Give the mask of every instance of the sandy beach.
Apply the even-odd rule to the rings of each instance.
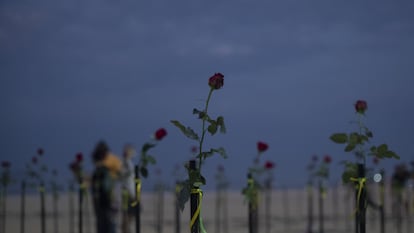
[[[269,205],[271,211],[269,232],[274,233],[280,232],[289,233],[305,233],[307,228],[307,196],[306,189],[286,189],[284,190],[273,190],[269,199],[264,195],[260,196],[259,214],[261,223],[258,231],[266,233],[265,222],[265,205]],[[226,191],[228,217],[222,217],[220,224],[222,228],[216,228],[216,192],[204,192],[202,206],[202,217],[207,232],[226,233],[248,233],[247,212],[247,205],[239,191]],[[349,193],[343,186],[328,190],[324,203],[324,228],[327,233],[354,232],[353,217],[353,193]],[[165,190],[163,204],[162,225],[159,225],[156,215],[157,203],[160,203],[159,194],[144,192],[142,196],[142,232],[149,233],[175,233],[174,206],[174,194]],[[47,233],[77,233],[77,216],[71,224],[69,215],[70,205],[69,196],[66,192],[60,196],[58,204],[58,232],[55,232],[53,217],[52,195],[46,195]],[[40,196],[35,194],[26,196],[26,213],[25,232],[40,233]],[[6,233],[20,233],[20,195],[9,195],[7,201],[7,208]],[[367,232],[379,232],[379,213],[368,208],[367,215]],[[92,208],[89,200],[89,205],[85,206],[84,221],[84,233],[94,233],[94,218]],[[386,213],[386,233],[398,233],[395,223],[391,216],[391,204],[389,200],[390,196],[387,192]],[[410,233],[414,226],[413,215],[412,211],[409,216],[404,218],[401,227],[401,233]],[[189,208],[188,202],[181,216],[181,232],[189,232]],[[318,232],[317,205],[316,193],[315,191],[314,206],[314,219],[313,228],[314,232]],[[78,209],[76,192],[74,194],[73,210],[77,213]],[[135,232],[133,224],[131,232]]]

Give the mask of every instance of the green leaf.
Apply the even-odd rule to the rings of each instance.
[[[385,154],[388,150],[388,146],[385,144],[380,144],[382,145],[378,146],[377,150],[379,154]]]
[[[349,152],[355,149],[356,145],[354,144],[349,143],[345,148],[344,150],[345,152]]]
[[[360,139],[359,141],[359,136],[358,134],[354,132],[355,133],[351,133],[349,137],[349,142],[350,144],[354,144],[354,145],[358,143],[359,143]]]
[[[217,125],[215,121],[212,121],[210,125],[208,127],[208,132],[212,135],[214,135],[217,131]]]
[[[190,198],[191,188],[190,182],[188,179],[181,183],[181,187],[182,187],[178,196],[178,203],[181,210],[182,211],[184,210],[185,204],[189,199]]]
[[[341,144],[346,143],[348,141],[348,137],[347,134],[343,133],[336,133],[332,135],[331,134],[330,138],[333,142]]]
[[[156,163],[156,159],[152,156],[151,155],[147,155],[145,159],[149,162],[147,163],[154,164]]]
[[[392,151],[388,151],[385,153],[385,157],[390,158],[395,158],[399,160],[400,158],[401,157],[394,152]]]
[[[146,167],[142,167],[140,168],[140,172],[142,176],[142,177],[147,178],[148,176],[148,171]]]
[[[180,129],[184,135],[191,139],[198,140],[199,140],[199,136],[189,127],[187,127],[183,126],[180,122],[175,120],[171,120],[170,122]]]
[[[141,152],[142,150],[143,155],[144,154],[151,148],[155,147],[155,144],[149,143],[145,143],[142,147]]]
[[[211,152],[216,153],[217,153],[223,157],[223,158],[227,158],[227,154],[224,148],[222,147],[215,149],[211,149]]]
[[[220,133],[226,133],[226,129],[224,121],[224,117],[220,116],[219,116],[216,121],[218,126],[220,127]]]

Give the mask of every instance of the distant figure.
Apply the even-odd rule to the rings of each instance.
[[[130,226],[132,221],[135,215],[135,209],[130,205],[135,199],[134,165],[132,161],[133,157],[137,154],[133,146],[127,143],[124,147],[123,151],[122,172],[121,171],[122,177],[122,220],[121,227],[123,233],[131,233]]]
[[[115,155],[111,154],[108,146],[104,141],[100,141],[96,146],[92,155],[92,157],[95,167],[92,178],[92,186],[91,184],[93,199],[93,203],[96,219],[96,233],[116,233],[116,217],[118,210],[117,202],[115,198],[114,191],[117,178],[118,180],[121,167],[121,162]]]

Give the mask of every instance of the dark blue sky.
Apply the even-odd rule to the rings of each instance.
[[[78,151],[88,155],[88,169],[92,168],[89,155],[98,139],[105,139],[115,153],[120,154],[124,144],[128,142],[140,147],[158,127],[165,127],[169,133],[165,140],[153,151],[164,179],[170,179],[175,164],[180,164],[191,158],[190,147],[194,144],[168,122],[174,118],[199,130],[199,122],[192,114],[193,107],[202,108],[208,92],[207,80],[215,71],[225,74],[225,87],[213,94],[210,111],[213,116],[224,115],[229,133],[206,139],[207,146],[225,146],[230,157],[226,160],[216,157],[209,160],[204,168],[209,184],[206,188],[213,187],[213,175],[218,164],[224,164],[233,187],[238,189],[244,182],[245,172],[256,154],[256,142],[261,139],[271,146],[263,158],[276,161],[276,185],[304,185],[306,178],[305,168],[312,154],[331,154],[334,162],[354,157],[343,152],[342,146],[331,143],[328,138],[332,132],[354,130],[349,121],[354,119],[353,103],[360,98],[368,101],[367,124],[374,133],[373,143],[386,143],[406,161],[414,159],[413,139],[414,99],[414,4],[410,1],[333,1],[311,0],[259,1],[255,0],[219,1],[142,1],[84,0],[64,1],[48,0],[26,1],[4,0],[0,2],[0,96],[1,113],[0,128],[1,160],[11,160],[14,172],[19,175],[38,147],[44,147],[48,165],[60,169],[63,177],[69,177],[68,164]],[[397,161],[388,160],[381,163],[390,172]],[[342,168],[336,164],[332,180],[338,180]]]

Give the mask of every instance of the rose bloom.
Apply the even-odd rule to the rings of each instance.
[[[329,155],[325,155],[324,160],[325,163],[327,164],[331,163],[332,159]]]
[[[76,161],[78,162],[82,162],[83,160],[83,154],[80,152],[76,154]]]
[[[272,169],[276,166],[275,165],[274,163],[270,161],[266,161],[266,163],[264,165],[265,169]]]
[[[40,148],[37,150],[37,154],[40,156],[42,156],[44,152],[45,151],[41,148]]]
[[[214,75],[209,78],[209,82],[208,83],[211,88],[216,89],[220,89],[224,84],[224,75],[220,73],[215,73]]]
[[[10,166],[10,162],[8,161],[2,161],[1,166],[4,168],[9,168]]]
[[[167,135],[167,131],[163,128],[158,129],[155,133],[155,139],[159,141],[160,140],[161,140]]]
[[[263,142],[259,141],[258,143],[257,141],[257,148],[259,152],[263,152],[267,150],[268,148],[268,144],[267,144]]]
[[[355,106],[354,104],[356,112],[363,114],[367,109],[367,102],[363,100],[358,100],[355,104]]]
[[[373,157],[373,162],[375,165],[379,164],[379,160],[380,161],[378,157]]]

